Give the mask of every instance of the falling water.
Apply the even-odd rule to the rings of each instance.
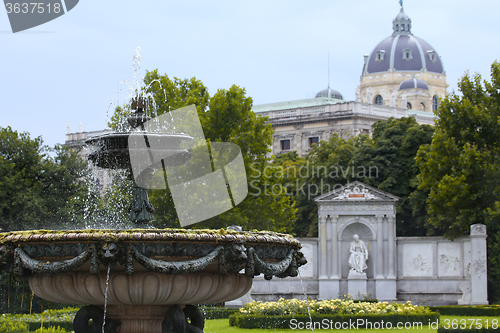
[[[105,333],[105,328],[107,309],[107,301],[109,285],[110,269],[110,264],[108,264],[106,282],[105,294],[104,311],[103,322],[102,329],[102,333]]]
[[[311,329],[314,333],[314,325],[311,314],[309,305],[308,298],[302,278],[300,273],[300,269],[298,269],[298,274],[301,284],[305,298],[308,311],[308,313],[311,325]]]

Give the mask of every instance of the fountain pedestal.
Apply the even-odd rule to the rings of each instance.
[[[118,333],[130,333],[143,332],[160,333],[162,332],[161,328],[164,318],[171,306],[127,306],[118,305],[107,307],[107,317],[110,319],[115,319],[120,320],[121,324],[118,329]]]
[[[237,298],[245,294],[252,287],[252,278],[241,274],[235,273],[222,276],[215,272],[202,272],[180,275],[170,275],[147,271],[137,272],[132,275],[128,276],[123,272],[111,272],[108,284],[106,318],[120,320],[120,324],[117,333],[162,333],[162,323],[168,310],[174,305],[178,305],[182,308],[186,305],[204,303],[217,303]],[[30,278],[30,288],[35,294],[44,299],[55,302],[85,304],[92,304],[104,309],[107,276],[105,271],[96,275],[88,272],[72,272],[56,275],[46,275],[38,274]]]

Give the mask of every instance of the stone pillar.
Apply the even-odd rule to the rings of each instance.
[[[333,215],[335,216],[331,216],[332,228],[331,227],[332,242],[331,263],[332,270],[331,271],[331,278],[334,279],[339,279],[338,268],[339,259],[338,246],[338,236],[337,231],[338,215]]]
[[[471,280],[471,305],[479,305],[488,304],[487,293],[487,265],[486,256],[487,252],[486,243],[486,226],[483,224],[475,224],[471,226],[471,233],[470,237],[471,241],[471,274],[470,272]]]
[[[388,275],[386,275],[390,278],[395,278],[395,251],[396,244],[395,239],[395,217],[394,215],[390,215],[389,217],[388,215],[388,253]]]
[[[328,277],[327,265],[328,261],[332,254],[331,252],[335,252],[336,250],[332,248],[330,249],[330,253],[328,253],[328,243],[327,231],[332,232],[333,227],[327,229],[327,217],[323,215],[319,215],[319,229],[320,253],[319,260],[320,258],[319,275],[319,299],[329,299],[338,298],[339,290],[339,282],[338,278],[333,280]],[[328,223],[330,227],[331,225],[330,220]],[[332,260],[329,262],[333,262],[333,258]]]
[[[327,278],[327,242],[326,235],[327,237],[326,228],[326,216],[320,215],[319,218],[319,234],[320,252],[320,256],[319,254],[320,259],[319,264],[320,262],[319,269],[319,278]]]
[[[326,251],[326,274],[329,279],[331,276],[332,268],[332,264],[331,260],[332,256],[332,222],[330,217],[328,214],[326,221],[326,244],[327,242]]]
[[[387,258],[387,265],[386,270],[382,272],[383,277],[376,277],[376,298],[380,301],[395,301],[397,296],[397,286],[395,272],[395,216],[390,214],[387,218],[388,234],[388,244],[387,251],[382,253],[386,254],[383,257]],[[383,223],[376,224],[379,226],[383,225]]]
[[[377,279],[382,278],[384,277],[383,264],[384,264],[383,241],[383,217],[382,215],[378,215],[376,216],[377,224],[377,241],[376,239],[377,247],[377,256],[376,263],[377,261],[376,273],[376,277]]]

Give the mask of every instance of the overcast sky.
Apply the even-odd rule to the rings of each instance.
[[[184,1],[94,0],[81,0],[74,9],[53,21],[26,31],[12,34],[6,11],[0,11],[0,91],[0,127],[10,126],[17,131],[27,131],[33,136],[42,136],[46,144],[64,143],[68,120],[74,133],[82,122],[84,131],[100,130],[105,127],[110,102],[117,100],[119,81],[134,79],[132,60],[136,47],[142,47],[142,71],[156,69],[172,77],[200,79],[212,93],[235,84],[245,88],[256,104],[279,102],[312,97],[328,85],[328,52],[330,52],[331,80],[330,86],[343,94],[345,100],[353,100],[363,66],[363,54],[367,54],[382,40],[392,34],[392,21],[401,9],[397,0],[296,0]],[[477,72],[489,79],[490,64],[500,56],[499,0],[404,0],[404,10],[412,20],[412,33],[430,43],[442,57],[450,90],[457,90],[457,82],[466,70]],[[127,92],[121,92],[120,103],[127,97]]]

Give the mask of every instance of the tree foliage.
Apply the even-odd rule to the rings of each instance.
[[[500,112],[500,63],[494,62],[491,67],[491,82],[482,79],[479,74],[471,75],[467,72],[459,82],[460,95],[452,92],[441,104],[437,111],[436,131],[431,144],[422,147],[418,152],[417,163],[420,168],[418,179],[418,188],[421,193],[427,193],[427,214],[426,223],[437,232],[451,238],[470,234],[470,225],[478,223],[486,224],[488,233],[488,269],[490,301],[500,300],[500,264],[498,259],[500,254]]]
[[[360,135],[354,138],[344,139],[335,134],[327,141],[321,141],[319,145],[315,146],[305,158],[299,158],[295,152],[277,156],[274,161],[274,166],[282,169],[285,184],[296,203],[298,210],[298,218],[294,228],[296,234],[302,236],[317,234],[317,207],[313,199],[317,196],[339,188],[349,183],[357,180],[386,191],[401,198],[397,206],[397,230],[399,236],[426,235],[426,230],[419,218],[413,216],[409,196],[416,188],[415,180],[419,170],[415,164],[415,156],[421,144],[431,143],[433,128],[428,125],[419,125],[414,117],[397,119],[391,118],[387,121],[379,121],[372,126],[373,134],[371,138],[365,135]],[[425,207],[425,198],[421,198],[423,202]]]
[[[30,229],[44,227],[60,227],[68,221],[69,207],[68,203],[71,198],[83,194],[83,188],[79,180],[83,175],[86,169],[86,163],[78,156],[76,152],[65,147],[57,146],[51,149],[43,145],[41,137],[31,138],[28,133],[19,133],[9,128],[0,128],[0,211],[1,217],[0,226],[4,231]]]
[[[500,92],[500,66],[496,61],[492,66],[492,82],[483,81],[478,73],[472,77],[467,73],[458,84],[462,96],[452,93],[443,101],[437,111],[436,132],[430,145],[423,146],[417,155],[417,163],[421,170],[418,180],[419,189],[430,192],[427,200],[428,210],[428,224],[444,233],[447,237],[452,238],[469,233],[470,224],[486,223],[489,219],[500,194],[500,160]]]
[[[211,96],[202,82],[194,78],[188,79],[170,78],[166,75],[160,75],[157,70],[147,72],[144,80],[145,86],[144,94],[152,98],[150,105],[154,105],[153,115],[160,115],[195,103],[205,137],[208,142],[229,142],[237,144],[241,149],[247,173],[247,178],[249,186],[249,195],[238,205],[232,209],[220,215],[197,224],[193,227],[201,227],[220,228],[235,224],[242,226],[247,230],[254,229],[290,232],[295,218],[295,210],[288,197],[284,192],[276,195],[271,192],[266,192],[265,187],[271,185],[281,186],[279,179],[265,177],[263,171],[269,160],[270,146],[272,142],[272,127],[266,122],[267,118],[256,115],[252,110],[253,99],[246,96],[245,89],[234,85],[227,89],[221,89]],[[154,219],[154,225],[158,227],[174,227],[179,225],[173,201],[168,188],[164,190],[150,190],[150,197],[155,208]],[[121,107],[112,119],[111,127],[117,127],[116,123],[127,113]]]

